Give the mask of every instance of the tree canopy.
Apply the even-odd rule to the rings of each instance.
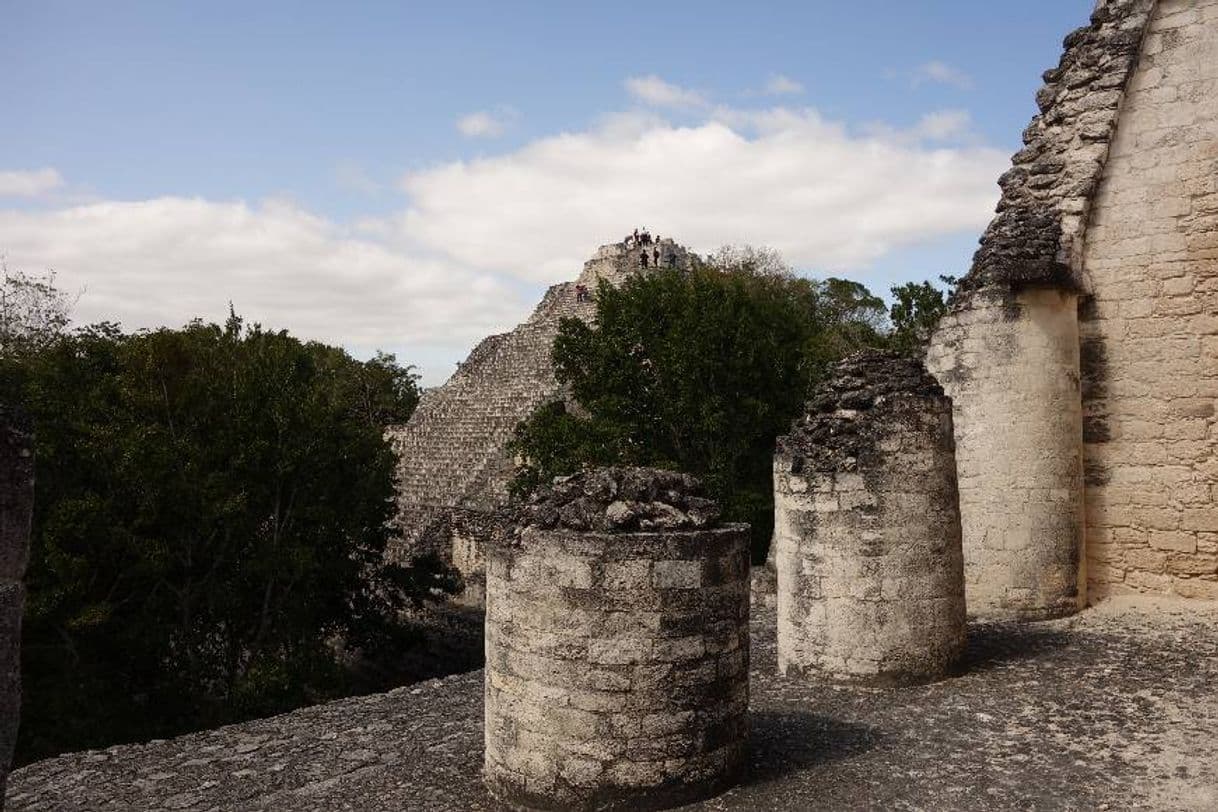
[[[772,530],[772,458],[775,440],[800,412],[810,388],[837,359],[864,347],[889,347],[917,356],[944,307],[943,293],[926,282],[895,287],[892,310],[862,284],[839,278],[816,280],[797,277],[776,251],[728,245],[688,271],[666,269],[628,279],[619,289],[602,282],[597,294],[596,325],[565,319],[552,348],[557,378],[570,390],[570,401],[547,404],[517,427],[511,446],[520,462],[512,490],[521,496],[546,481],[590,465],[628,464],[675,468],[701,477],[729,520],[749,522],[753,528],[755,557],[764,555]]]
[[[388,355],[360,363],[339,349],[244,325],[235,315],[224,326],[203,323],[130,335],[107,323],[61,335],[33,353],[0,362],[0,385],[29,409],[36,425],[36,501],[23,650],[25,694],[18,758],[26,761],[59,751],[159,736],[282,710],[342,692],[343,675],[332,644],[337,639],[368,649],[398,644],[395,611],[429,592],[427,572],[386,566],[382,557],[391,507],[393,455],[382,435],[385,423],[405,421],[418,399],[415,377]]]
[[[753,524],[756,554],[763,554],[772,528],[771,466],[774,440],[800,411],[811,383],[822,375],[827,365],[853,349],[883,343],[884,303],[859,284],[838,279],[816,281],[795,277],[772,252],[730,248],[689,271],[669,270],[633,277],[618,289],[603,283],[598,290],[596,326],[577,320],[564,320],[552,351],[557,375],[579,407],[570,411],[562,402],[548,405],[518,427],[512,445],[523,462],[514,484],[517,494],[529,491],[540,483],[590,464],[631,464],[674,468],[698,475],[723,507],[726,518]]]

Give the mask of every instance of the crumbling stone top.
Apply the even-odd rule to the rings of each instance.
[[[1024,147],[1012,157],[1012,168],[998,180],[1003,193],[995,217],[982,238],[970,272],[961,280],[957,300],[967,300],[969,292],[990,285],[1017,287],[1043,285],[1073,289],[1083,288],[1078,251],[1090,202],[1101,178],[1126,85],[1136,65],[1140,45],[1154,7],[1154,0],[1099,0],[1088,25],[1066,36],[1060,65],[1044,74],[1044,84],[1035,97],[1040,111],[1023,134]]]
[[[877,442],[890,428],[889,422],[895,418],[887,407],[899,401],[918,400],[947,400],[943,389],[919,361],[886,351],[870,350],[854,354],[837,364],[828,378],[815,388],[805,407],[805,414],[796,420],[788,434],[778,438],[778,451],[793,458],[798,468],[808,466],[816,470],[835,471],[853,469],[859,458],[873,450]]]
[[[707,529],[717,526],[720,513],[718,505],[707,496],[699,480],[687,474],[662,469],[639,467],[606,467],[585,470],[571,476],[562,478],[536,492],[515,513],[513,520],[520,527],[558,528],[615,533],[686,529]]]

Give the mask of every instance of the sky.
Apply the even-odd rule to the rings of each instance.
[[[1088,21],[1092,0],[708,2],[373,2],[0,0],[0,253],[11,270],[56,272],[58,285],[77,296],[77,323],[109,319],[135,329],[225,318],[230,304],[251,322],[344,346],[361,358],[380,348],[419,368],[426,386],[441,383],[480,338],[524,321],[548,284],[574,279],[595,249],[642,225],[704,254],[726,243],[776,247],[803,275],[851,277],[884,294],[890,285],[963,273],[998,197],[997,182],[1033,113],[1041,72],[1057,63],[1064,34]]]

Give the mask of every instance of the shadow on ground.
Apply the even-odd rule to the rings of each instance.
[[[963,668],[966,673],[979,673],[993,670],[1012,664],[1025,661],[1044,659],[1070,647],[1074,638],[1068,631],[1035,624],[970,624],[968,631],[968,643]]]
[[[752,770],[748,785],[762,784],[780,779],[790,773],[804,770],[834,761],[849,758],[872,749],[879,740],[879,734],[869,726],[850,723],[796,709],[784,711],[764,711],[751,713]]]

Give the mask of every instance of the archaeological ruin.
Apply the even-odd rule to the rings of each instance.
[[[1036,619],[1064,615],[1105,596],[1136,592],[1218,600],[1218,431],[1214,413],[1218,382],[1218,178],[1215,164],[1218,139],[1218,0],[1116,0],[1098,3],[1091,25],[1070,34],[1060,66],[1047,72],[1037,100],[1040,109],[1001,184],[999,211],[931,344],[926,363],[954,400],[966,577],[970,612]]]
[[[480,606],[484,576],[483,545],[493,526],[494,511],[506,504],[514,463],[505,449],[515,427],[542,405],[565,397],[556,379],[549,354],[562,318],[594,319],[594,294],[601,279],[618,286],[631,274],[647,272],[640,259],[645,250],[649,257],[658,254],[661,267],[688,268],[692,255],[668,238],[643,247],[627,241],[601,246],[576,280],[551,286],[528,320],[508,333],[490,336],[480,342],[444,385],[427,391],[407,424],[389,429],[389,437],[398,455],[396,524],[399,537],[389,555],[401,561],[422,553],[435,553],[465,578],[464,601]]]
[[[30,421],[19,409],[0,403],[0,809],[4,808],[6,778],[14,750],[21,703],[20,645],[25,593],[23,582],[29,554],[29,536],[32,517],[34,492],[33,443]]]
[[[862,353],[840,363],[810,399],[806,413],[779,443],[774,464],[778,666],[785,676],[809,675],[872,685],[910,684],[943,678],[957,668],[965,647],[965,600],[960,522],[950,401],[918,361],[880,353]]]
[[[1045,73],[1036,115],[1001,183],[999,208],[920,365],[879,356],[846,361],[775,454],[776,530],[770,566],[778,596],[748,595],[749,564],[742,529],[718,524],[716,509],[684,474],[594,470],[560,482],[527,504],[505,508],[511,430],[540,404],[563,398],[548,355],[561,317],[594,318],[594,302],[576,291],[645,271],[637,246],[603,246],[576,282],[555,285],[525,324],[482,342],[443,387],[427,392],[412,421],[391,431],[399,462],[397,559],[433,551],[464,573],[470,603],[486,602],[486,668],[171,739],[72,753],[26,765],[9,775],[8,812],[115,810],[465,810],[655,806],[687,801],[697,810],[920,809],[1218,809],[1218,576],[1218,0],[1098,0],[1089,24],[1067,36],[1060,64]],[[8,480],[0,475],[0,595],[18,595],[24,548],[9,518],[28,510],[28,476]],[[15,670],[0,652],[0,701],[10,702]],[[661,264],[683,265],[690,255],[666,240]],[[10,641],[13,613],[0,616]]]
[[[522,511],[517,532],[488,546],[486,611],[485,776],[491,795],[517,808],[567,810],[667,808],[714,795],[742,780],[748,761],[749,535],[746,525],[718,525],[718,510],[690,476],[652,469],[612,468],[581,473],[536,495]]]

